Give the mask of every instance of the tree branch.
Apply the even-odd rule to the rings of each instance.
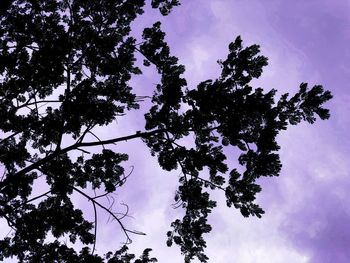
[[[92,252],[92,254],[94,254],[96,246],[97,234],[97,211],[95,202],[92,202],[94,211],[94,222],[95,220],[94,227],[94,242]]]
[[[141,132],[139,131],[134,134],[122,137],[114,138],[115,139],[104,140],[92,142],[82,142],[77,145],[80,147],[86,147],[104,145],[111,144],[123,141],[125,141],[137,138],[143,138],[151,136],[159,133],[163,133],[167,131],[167,129],[159,129],[155,130],[147,132]]]
[[[22,132],[17,132],[13,134],[12,134],[9,136],[1,140],[0,143],[1,144],[12,138],[17,135],[21,133]]]
[[[28,99],[28,103],[23,103],[25,104],[20,105],[14,109],[16,110],[16,111],[24,107],[31,106],[29,105],[34,105],[42,103],[59,103],[62,101],[54,100],[43,100],[30,103],[29,104],[30,99],[29,101]]]
[[[51,154],[26,167],[19,171],[13,174],[9,174],[0,184],[0,190],[4,189],[11,181],[15,181],[18,176],[22,176],[27,173],[33,170],[38,168],[42,165],[49,161],[50,161],[59,156],[73,150],[76,150],[81,147],[87,147],[112,144],[119,142],[126,141],[137,138],[146,138],[156,134],[168,132],[168,129],[162,128],[157,130],[142,132],[138,131],[134,134],[126,136],[111,139],[92,142],[78,142],[65,148],[56,150]],[[209,129],[212,130],[216,129],[219,127],[214,127]],[[196,131],[190,129],[186,131]]]
[[[213,182],[207,180],[200,177],[196,177],[197,179],[204,182],[205,183],[207,183],[213,186],[214,187],[224,191],[226,191],[225,188],[222,187],[213,183]]]
[[[21,204],[21,206],[25,204],[29,203],[38,199],[42,197],[47,196],[50,192],[51,194],[51,190],[48,191],[40,195],[35,197],[28,200],[24,203]],[[16,208],[18,208],[17,206]]]
[[[90,201],[104,210],[111,216],[116,220],[122,229],[126,237],[127,238],[126,243],[129,244],[132,242],[128,233],[130,233],[140,235],[146,235],[145,233],[133,230],[130,230],[126,228],[125,227],[119,218],[112,212],[107,208],[85,193],[77,188],[73,186],[72,188],[77,192],[85,197]]]

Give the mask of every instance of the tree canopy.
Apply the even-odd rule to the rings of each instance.
[[[304,121],[314,124],[317,116],[321,119],[329,119],[329,111],[322,106],[333,96],[320,85],[310,87],[303,82],[295,95],[285,94],[276,99],[276,91],[251,87],[250,82],[262,74],[263,67],[267,65],[267,58],[261,55],[258,45],[244,46],[239,36],[229,45],[227,59],[217,61],[223,72],[215,79],[204,80],[195,87],[189,87],[183,75],[185,68],[170,51],[159,21],[144,29],[141,43],[137,43],[130,24],[145,11],[145,0],[13,0],[0,2],[0,160],[2,176],[0,183],[0,217],[14,230],[0,241],[0,260],[16,256],[20,262],[85,262],[134,263],[155,262],[147,248],[139,258],[127,252],[126,246],[105,255],[96,255],[95,248],[97,221],[89,222],[71,200],[72,193],[78,193],[93,204],[95,215],[98,208],[110,214],[120,226],[129,243],[132,234],[143,234],[126,228],[123,224],[123,216],[116,215],[100,202],[101,198],[118,190],[128,180],[122,164],[128,159],[127,153],[119,153],[108,148],[111,144],[134,139],[141,139],[154,157],[158,159],[159,166],[166,171],[179,170],[181,174],[174,199],[179,209],[183,209],[183,216],[170,224],[166,243],[169,247],[174,243],[179,246],[186,262],[196,258],[203,262],[209,261],[204,251],[206,244],[204,237],[212,228],[206,219],[217,204],[210,196],[211,191],[220,191],[226,198],[227,206],[239,209],[244,217],[253,216],[261,217],[264,212],[254,201],[261,188],[255,181],[261,177],[278,176],[281,168],[276,137],[280,131]],[[144,116],[145,130],[103,141],[93,129],[106,126],[132,111],[137,111],[145,98],[135,93],[135,89],[130,83],[133,77],[142,74],[143,67],[153,67],[161,77],[151,99],[152,106]],[[152,0],[150,4],[164,15],[168,15],[173,7],[181,4],[176,0]],[[239,152],[239,167],[230,167],[226,147]],[[46,186],[41,195],[33,195],[33,184],[41,178],[45,178]],[[60,241],[64,235],[74,244],[79,240],[84,246],[80,251]],[[104,145],[102,152],[90,153],[88,147]],[[97,196],[91,195],[91,189],[103,189],[105,194]],[[92,135],[96,140],[87,140],[87,135]]]

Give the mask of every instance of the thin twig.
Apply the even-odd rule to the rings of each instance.
[[[90,130],[87,132],[94,136],[97,140],[101,142],[101,139]],[[105,149],[105,146],[102,144],[103,149]]]
[[[128,233],[130,233],[140,235],[147,235],[144,233],[139,231],[131,230],[130,230],[126,228],[118,217],[113,214],[115,213],[112,212],[107,208],[101,204],[85,193],[77,188],[73,186],[73,190],[74,190],[82,195],[91,201],[104,210],[111,216],[116,220],[122,229],[127,239],[126,242],[126,244],[130,244],[132,241]]]
[[[92,254],[94,254],[96,245],[97,235],[97,213],[96,204],[93,202],[92,201],[94,212],[95,221],[94,228],[94,242],[92,252]]]

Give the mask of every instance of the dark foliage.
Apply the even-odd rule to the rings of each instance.
[[[89,222],[84,218],[81,210],[75,207],[71,200],[72,192],[80,194],[93,204],[95,215],[97,209],[103,210],[116,220],[129,241],[129,234],[143,234],[125,228],[121,219],[100,202],[100,198],[113,192],[126,181],[122,162],[128,159],[128,155],[105,149],[99,154],[90,154],[87,150],[91,146],[105,145],[138,138],[144,141],[165,171],[177,169],[182,171],[175,197],[176,206],[184,208],[184,217],[171,223],[172,228],[167,234],[167,245],[179,244],[186,263],[197,257],[202,263],[208,260],[204,252],[206,245],[203,235],[212,230],[206,219],[216,204],[210,197],[210,190],[223,191],[229,207],[234,206],[245,216],[261,217],[264,212],[254,201],[257,193],[262,190],[255,180],[263,176],[278,176],[281,168],[276,137],[280,131],[304,121],[313,123],[317,116],[321,119],[329,119],[329,112],[321,106],[333,96],[319,85],[309,88],[304,82],[295,96],[285,94],[276,100],[276,90],[253,89],[249,84],[253,78],[259,78],[268,58],[259,55],[259,46],[244,47],[239,37],[229,45],[229,53],[226,59],[218,62],[222,69],[221,76],[214,80],[203,81],[195,88],[189,88],[182,75],[185,69],[170,52],[159,22],[143,30],[143,42],[139,46],[131,35],[130,23],[143,13],[145,0],[15,0],[0,2],[0,160],[3,174],[0,184],[0,216],[14,231],[0,241],[0,260],[14,256],[21,262],[85,262],[136,263],[157,262],[149,256],[150,249],[146,249],[139,260],[124,247],[117,251],[103,256],[94,254],[97,222]],[[137,52],[143,57],[145,66],[154,66],[161,77],[152,98],[153,105],[145,117],[145,131],[104,141],[99,140],[93,132],[94,128],[110,124],[117,117],[139,108],[140,98],[134,92],[129,82],[133,76],[143,72],[135,65]],[[151,5],[167,16],[173,7],[180,4],[177,0],[152,0]],[[225,147],[235,148],[239,153],[240,167],[228,167]],[[37,196],[33,196],[32,185],[40,178],[45,178],[48,190]],[[79,252],[59,240],[65,236],[74,244],[78,239],[86,246]],[[89,196],[87,189],[105,189],[105,195]],[[97,140],[86,141],[86,134],[92,134]],[[192,144],[182,145],[181,139],[192,140]],[[74,159],[71,154],[81,151],[82,156]],[[48,234],[53,235],[53,241],[47,239]]]

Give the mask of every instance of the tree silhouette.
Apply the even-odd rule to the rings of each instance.
[[[230,44],[227,59],[218,62],[223,71],[217,79],[203,81],[195,88],[188,87],[183,76],[185,69],[170,52],[159,22],[143,30],[143,41],[137,44],[132,34],[130,24],[144,12],[145,0],[15,0],[1,1],[0,22],[0,159],[2,175],[0,183],[0,217],[14,230],[0,241],[0,259],[16,256],[20,262],[95,262],[124,263],[156,262],[149,255],[150,249],[146,249],[139,259],[128,253],[126,245],[116,252],[110,252],[103,256],[94,253],[97,227],[97,210],[101,209],[116,220],[130,243],[130,235],[143,233],[127,229],[123,224],[123,215],[118,215],[100,202],[101,198],[114,192],[125,183],[127,176],[122,165],[128,158],[127,154],[114,152],[107,146],[124,141],[140,138],[158,159],[160,167],[167,171],[178,169],[182,172],[174,199],[185,215],[171,223],[171,229],[167,234],[167,245],[178,244],[187,263],[196,258],[205,263],[208,259],[204,252],[206,243],[202,236],[212,230],[206,217],[217,204],[209,196],[209,191],[222,191],[227,201],[227,206],[239,209],[243,216],[260,216],[265,212],[254,202],[256,194],[262,190],[255,180],[263,176],[278,176],[281,168],[276,137],[280,131],[304,121],[313,123],[318,115],[320,119],[329,119],[329,112],[321,106],[333,96],[319,85],[309,88],[304,82],[294,96],[284,94],[276,101],[276,90],[253,89],[249,84],[252,79],[259,77],[268,59],[259,54],[259,45],[244,47],[240,37]],[[153,66],[161,77],[151,99],[152,107],[145,115],[145,130],[128,135],[101,141],[93,129],[112,123],[117,118],[137,110],[145,98],[136,94],[129,80],[142,73],[136,58],[142,57],[144,67]],[[72,202],[71,197],[73,193],[79,194],[93,204],[95,222],[89,222]],[[165,15],[180,3],[176,0],[152,0],[151,5]],[[225,151],[226,147],[238,150],[240,167],[229,167]],[[41,194],[34,197],[32,186],[40,178],[45,178],[47,189]],[[59,237],[68,237],[73,244],[79,240],[85,245],[80,252],[60,241]],[[102,152],[92,154],[87,149],[100,145],[104,146]],[[105,193],[97,196],[91,195],[89,189],[103,189]],[[96,140],[86,140],[89,134]],[[183,145],[184,139],[192,142]]]

